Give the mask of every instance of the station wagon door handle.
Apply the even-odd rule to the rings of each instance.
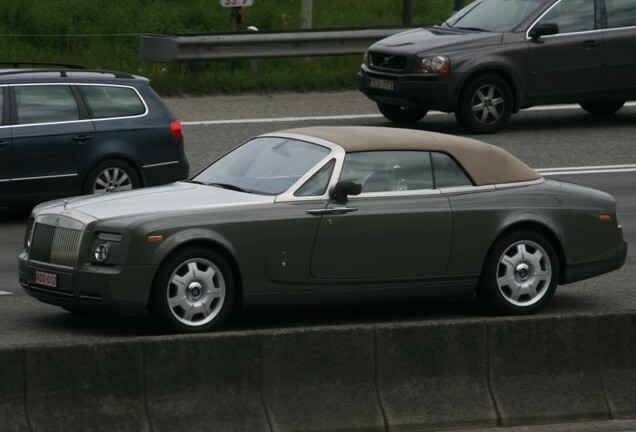
[[[357,211],[359,208],[349,207],[327,207],[329,208],[312,209],[308,209],[306,212],[311,215],[326,215],[343,214]]]
[[[588,40],[583,42],[583,47],[586,48],[596,48],[600,45],[599,44],[596,40]]]
[[[90,135],[76,135],[78,136],[74,136],[72,139],[76,141],[80,144],[85,144],[89,142],[92,138],[92,136]]]
[[[9,142],[4,140],[0,140],[0,149],[3,148],[9,144]]]

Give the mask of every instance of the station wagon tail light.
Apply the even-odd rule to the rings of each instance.
[[[183,137],[181,126],[181,124],[178,120],[174,120],[170,122],[170,130],[172,135],[174,139],[182,139]]]
[[[417,71],[425,73],[429,73],[446,74],[450,73],[450,61],[448,57],[444,56],[433,56],[429,57],[420,58],[415,67]]]
[[[603,214],[605,215],[599,215],[599,220],[602,221],[607,222],[612,221],[612,219],[611,215],[607,215]]]

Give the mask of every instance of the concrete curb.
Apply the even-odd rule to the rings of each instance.
[[[509,318],[392,325],[380,325],[148,338],[89,344],[43,345],[0,349],[0,431],[135,431],[212,430],[237,431],[402,431],[456,429],[636,418],[636,313],[624,314]]]

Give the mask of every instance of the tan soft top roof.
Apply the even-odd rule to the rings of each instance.
[[[540,174],[501,148],[473,139],[425,131],[384,127],[346,126],[328,126],[326,127],[309,127],[284,130],[279,132],[304,135],[321,139],[340,145],[347,152],[382,150],[416,150],[437,151],[447,153],[456,159],[465,169],[477,186],[535,180],[541,178]]]

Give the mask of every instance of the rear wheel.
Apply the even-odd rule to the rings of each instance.
[[[535,313],[544,307],[551,299],[556,289],[559,272],[559,264],[555,250],[549,241],[541,235],[533,231],[522,230],[510,233],[499,239],[493,246],[486,260],[480,282],[477,289],[478,296],[483,303],[497,313],[508,315],[518,315]]]
[[[594,102],[581,102],[580,105],[584,110],[593,115],[610,115],[616,112],[622,108],[625,102],[626,101],[598,101]]]
[[[397,123],[413,123],[422,119],[427,113],[429,109],[421,108],[416,108],[405,106],[392,105],[381,103],[377,103],[379,110],[385,118]]]
[[[494,133],[500,130],[508,121],[512,112],[513,100],[511,88],[504,79],[495,75],[482,75],[469,82],[461,94],[455,112],[455,116],[460,125],[469,132],[479,134]]]
[[[150,309],[151,315],[171,332],[186,333],[205,332],[217,327],[226,319],[230,312],[234,298],[234,280],[230,268],[224,259],[217,253],[205,248],[197,247],[182,251],[169,258],[160,268],[153,286]]]
[[[89,173],[86,178],[83,192],[86,194],[96,194],[128,190],[140,187],[140,182],[139,177],[133,167],[128,163],[124,161],[116,159],[110,159],[101,162],[94,167]]]

